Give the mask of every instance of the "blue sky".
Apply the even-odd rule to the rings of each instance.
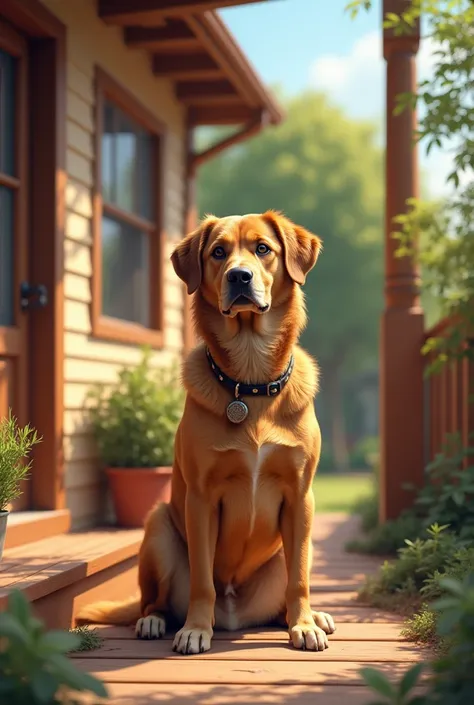
[[[383,136],[384,96],[384,65],[382,54],[380,25],[381,19],[381,1],[375,0],[369,13],[362,11],[354,21],[344,10],[347,0],[271,0],[222,10],[220,14],[265,82],[272,85],[281,84],[287,94],[296,93],[310,86],[324,91],[353,118],[368,118],[378,121]],[[428,159],[420,149],[420,161],[430,192],[434,195],[446,193],[445,178],[450,169],[451,159],[447,150],[435,152]],[[432,45],[428,39],[421,45],[418,61],[419,76],[423,78],[430,74],[432,63]]]

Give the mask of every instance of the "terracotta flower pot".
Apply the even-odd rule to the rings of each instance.
[[[172,467],[142,468],[110,468],[106,469],[112,495],[113,503],[118,524],[123,527],[132,528],[143,527],[146,516],[157,502],[169,502],[171,497],[171,483]]]
[[[7,522],[9,511],[0,511],[0,561],[2,558],[7,527]]]

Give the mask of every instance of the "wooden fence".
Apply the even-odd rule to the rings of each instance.
[[[472,435],[474,431],[474,361],[464,358],[444,364],[441,370],[428,375],[425,382],[425,454],[427,462],[431,460],[442,450],[446,438],[446,434],[459,433],[464,447],[468,446],[471,437],[470,445],[474,446]],[[439,338],[447,334],[450,324],[450,319],[443,319],[435,326],[427,331],[425,335],[425,341],[431,338]],[[426,355],[426,367],[433,361],[434,353]],[[465,345],[472,348],[474,344],[474,338],[465,341]]]

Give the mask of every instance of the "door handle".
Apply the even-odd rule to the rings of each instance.
[[[25,281],[20,284],[20,296],[21,308],[23,311],[27,311],[31,309],[44,308],[48,303],[48,294],[46,286],[42,284],[32,285]]]

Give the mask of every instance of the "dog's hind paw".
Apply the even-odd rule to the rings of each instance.
[[[155,614],[151,614],[138,620],[136,624],[135,631],[136,637],[140,639],[160,639],[165,635],[166,629],[166,622],[162,616]]]

